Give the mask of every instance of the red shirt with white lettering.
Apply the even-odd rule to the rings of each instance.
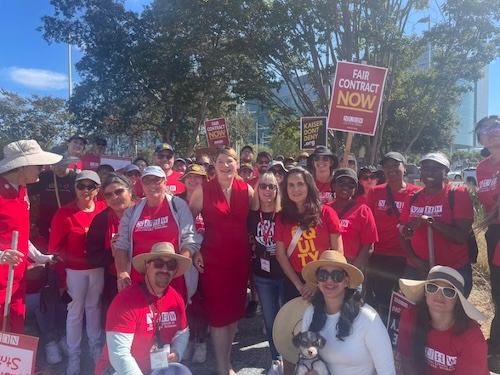
[[[372,188],[368,193],[366,204],[372,211],[377,226],[378,240],[374,245],[374,253],[379,255],[388,256],[397,256],[404,257],[406,256],[399,241],[399,233],[397,227],[399,223],[398,217],[394,214],[393,209],[387,197],[387,184],[382,184]],[[404,206],[404,202],[408,196],[413,195],[415,191],[421,190],[421,187],[407,183],[405,190],[398,192],[392,192],[395,204],[400,213]]]
[[[185,185],[180,181],[179,182],[179,178],[183,176],[180,172],[172,171],[170,175],[167,176],[166,185],[173,195],[176,195],[181,193],[186,190],[185,189]]]
[[[484,207],[486,214],[489,214],[495,204],[498,193],[498,179],[500,172],[500,162],[493,164],[491,162],[491,156],[482,161],[478,166],[476,172],[478,187],[477,195],[479,200]]]
[[[315,180],[316,185],[318,189],[319,190],[321,203],[326,204],[331,202],[332,201],[332,197],[330,181],[324,182],[320,182],[317,180]]]
[[[339,219],[343,230],[342,237],[345,257],[352,261],[355,260],[360,250],[361,246],[374,243],[378,240],[377,227],[372,213],[368,206],[364,204],[356,203]],[[335,210],[338,214],[342,213],[343,208]]]
[[[342,229],[337,215],[331,207],[322,204],[320,216],[321,224],[314,227],[310,227],[305,231],[303,231],[299,240],[290,257],[288,258],[294,270],[300,273],[306,264],[319,259],[319,255],[330,248],[330,234],[342,233]],[[284,224],[281,220],[279,214],[275,226],[275,231],[274,238],[275,242],[283,242],[286,251],[300,223]]]
[[[97,156],[92,152],[88,152],[81,157],[80,161],[82,170],[91,170],[95,171],[99,166],[101,163],[101,156]]]
[[[455,334],[457,327],[455,325],[444,331],[438,331],[431,328],[428,334],[425,351],[427,366],[425,374],[430,375],[447,375],[451,374],[458,375],[489,375],[487,364],[487,344],[478,324],[473,320],[470,327],[463,333],[459,335]],[[416,318],[416,310],[415,306],[411,306],[402,311],[400,320],[397,347],[399,352],[404,356],[409,357],[413,357],[412,339],[413,335],[412,329]]]
[[[401,224],[405,224],[423,215],[433,217],[436,222],[440,222],[452,226],[454,219],[474,219],[473,205],[469,194],[463,186],[455,188],[454,205],[453,210],[450,206],[448,196],[453,184],[448,184],[435,195],[427,196],[423,190],[417,196],[415,202],[411,203],[412,197],[408,197],[400,217]],[[469,262],[467,243],[462,244],[458,244],[444,238],[441,234],[434,230],[433,235],[434,242],[435,264],[447,266],[457,269],[462,267]],[[429,261],[429,249],[428,242],[427,225],[421,225],[415,230],[411,240],[411,244],[414,251],[417,256],[425,261]],[[411,264],[407,259],[407,264]]]
[[[134,335],[130,353],[137,363],[143,374],[151,373],[150,360],[150,350],[156,342],[155,327],[147,297],[141,287],[136,283],[117,295],[113,300],[108,310],[106,322],[106,331]],[[184,302],[181,297],[173,288],[169,287],[161,298],[149,293],[153,305],[152,307],[159,321],[161,338],[164,344],[171,344],[176,333],[187,328],[187,321],[185,313]],[[100,374],[110,366],[107,343],[103,349],[102,355],[96,364],[95,374]]]

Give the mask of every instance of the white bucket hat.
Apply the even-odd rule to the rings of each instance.
[[[0,160],[0,174],[4,173],[23,166],[40,165],[50,165],[59,162],[62,158],[62,156],[54,153],[43,151],[39,144],[34,140],[19,140],[6,145],[3,150],[4,159]]]

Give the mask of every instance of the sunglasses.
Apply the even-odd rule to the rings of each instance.
[[[348,165],[356,165],[356,161],[354,160],[348,160]]]
[[[273,184],[269,184],[261,183],[260,182],[259,187],[262,190],[270,189],[268,190],[274,190],[278,187],[277,186]]]
[[[148,263],[153,263],[154,268],[158,269],[162,269],[166,266],[168,271],[174,271],[178,268],[177,261],[173,259],[166,261],[160,258],[156,258],[147,262]]]
[[[118,196],[125,192],[126,189],[122,188],[120,188],[114,191],[115,192],[110,192],[104,193],[104,197],[107,199],[111,199],[114,196]]]
[[[152,185],[150,184],[156,185],[160,184],[163,180],[163,178],[162,178],[156,177],[158,178],[149,178],[151,179],[144,178],[142,179],[142,183],[145,185]]]
[[[90,191],[95,191],[93,190],[97,189],[98,185],[94,184],[91,184],[87,185],[82,183],[78,183],[77,185],[76,183],[76,188],[81,191],[85,190]]]
[[[349,182],[341,180],[337,180],[339,181],[335,181],[335,183],[338,187],[343,188],[355,189],[357,186],[358,185],[354,182]]]
[[[376,180],[378,177],[377,176],[373,174],[369,175],[370,174],[366,174],[361,177],[361,180],[365,181],[372,180]]]
[[[345,272],[346,271],[338,270],[334,270],[330,272],[327,271],[327,270],[319,269],[316,272],[316,278],[318,282],[326,282],[330,276],[333,282],[338,283],[342,282],[345,278],[347,276]]]
[[[128,172],[127,171],[126,176],[131,177],[140,177],[141,175],[141,173],[137,171],[131,171],[133,172]]]
[[[430,282],[425,284],[425,290],[426,292],[431,294],[435,294],[439,291],[441,291],[444,296],[445,297],[449,299],[453,299],[457,296],[457,291],[452,287],[443,287]]]
[[[271,172],[275,175],[277,174],[282,176],[286,175],[286,172],[281,169],[271,169],[270,172]]]
[[[173,158],[173,154],[165,154],[159,153],[155,155],[158,157],[156,158],[160,159],[164,159],[171,160]]]
[[[317,162],[321,161],[326,162],[330,160],[330,156],[326,155],[322,155],[324,156],[315,156],[313,157],[313,161]]]
[[[486,134],[490,131],[495,131],[500,130],[500,122],[499,120],[495,120],[493,124],[489,126],[484,126],[482,127],[477,131],[481,134]]]

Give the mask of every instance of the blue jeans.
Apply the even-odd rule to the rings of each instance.
[[[40,310],[40,293],[26,294],[26,317],[36,317],[37,324],[40,330],[41,339],[45,339],[46,343],[58,340],[57,333],[60,332],[64,332],[66,319],[66,307],[63,303],[55,304],[47,304],[47,310],[44,314]]]
[[[279,359],[280,355],[275,347],[272,335],[274,321],[277,314],[284,302],[284,279],[270,279],[258,276],[254,274],[253,276],[255,285],[257,291],[263,314],[267,334],[272,357],[273,360]]]
[[[471,264],[469,261],[466,265],[460,268],[456,269],[462,276],[464,279],[465,284],[464,287],[464,295],[467,299],[471,292],[472,288],[473,279],[472,278],[472,271]],[[415,280],[422,280],[422,279],[417,269],[407,264],[404,273],[403,278]]]

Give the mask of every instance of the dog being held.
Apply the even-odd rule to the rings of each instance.
[[[326,343],[326,339],[317,332],[306,331],[298,334],[294,336],[292,341],[295,347],[299,348],[300,350],[298,361],[296,365],[294,375],[304,375],[314,370],[313,374],[318,375],[331,375],[326,364],[321,358],[319,354],[319,349],[323,349]]]

